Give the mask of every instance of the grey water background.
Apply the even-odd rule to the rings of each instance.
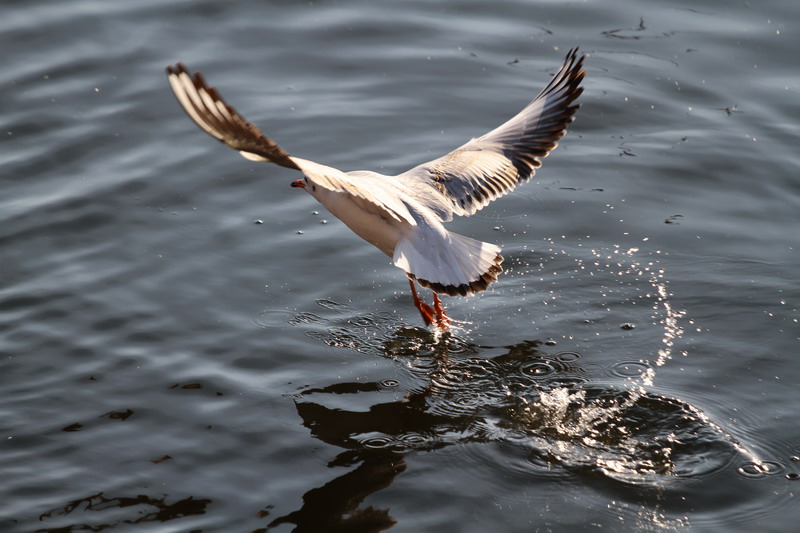
[[[800,517],[800,423],[798,246],[800,202],[798,12],[792,0],[638,2],[416,1],[25,1],[0,5],[0,482],[0,530],[5,532],[154,531],[252,532],[795,531]],[[393,174],[440,155],[502,123],[533,98],[575,44],[588,54],[583,105],[569,133],[531,182],[470,218],[454,220],[451,230],[503,246],[506,272],[487,293],[444,301],[456,326],[448,337],[423,329],[402,273],[289,182],[300,177],[284,168],[248,162],[196,129],[169,92],[163,67],[178,60],[203,73],[228,101],[293,154],[347,170],[367,168]]]

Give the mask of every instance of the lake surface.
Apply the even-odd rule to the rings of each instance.
[[[0,6],[0,134],[0,530],[7,532],[438,532],[531,531],[780,532],[794,531],[800,518],[800,275],[800,73],[797,4],[792,0],[712,2],[363,1],[333,2],[26,0]],[[246,161],[198,130],[178,107],[163,69],[178,60],[203,73],[227,100],[292,154],[346,170],[373,169],[390,175],[435,158],[502,123],[532,100],[576,44],[587,54],[585,88],[576,122],[530,183],[449,229],[503,247],[506,271],[490,290],[474,297],[444,299],[455,328],[444,336],[423,327],[402,272],[290,182],[301,177],[288,169]]]

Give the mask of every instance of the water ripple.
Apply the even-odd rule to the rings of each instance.
[[[611,370],[612,374],[620,377],[627,378],[637,377],[641,376],[648,370],[649,366],[647,363],[639,361],[624,361],[612,365]]]
[[[779,475],[785,471],[785,466],[779,462],[769,461],[754,462],[750,461],[742,464],[737,468],[737,473],[745,478],[758,479],[770,476]]]

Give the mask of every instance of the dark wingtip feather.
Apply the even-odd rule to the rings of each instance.
[[[166,71],[176,96],[186,112],[199,127],[228,146],[240,152],[254,154],[279,165],[296,170],[301,170],[290,156],[273,141],[265,136],[258,128],[245,119],[221,97],[215,88],[207,84],[201,72],[191,73],[183,63],[179,62],[174,65],[167,66]],[[171,83],[184,75],[188,78],[193,86],[193,90],[178,83]],[[213,107],[222,105],[229,116],[220,116],[219,110]],[[210,105],[204,95],[213,100]]]

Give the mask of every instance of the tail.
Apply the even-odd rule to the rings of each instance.
[[[503,258],[497,245],[475,240],[461,235],[445,231],[443,238],[431,243],[430,234],[427,239],[416,234],[403,239],[396,245],[393,258],[394,264],[405,271],[409,278],[414,279],[422,286],[452,296],[466,296],[485,290],[503,270],[501,266]]]

